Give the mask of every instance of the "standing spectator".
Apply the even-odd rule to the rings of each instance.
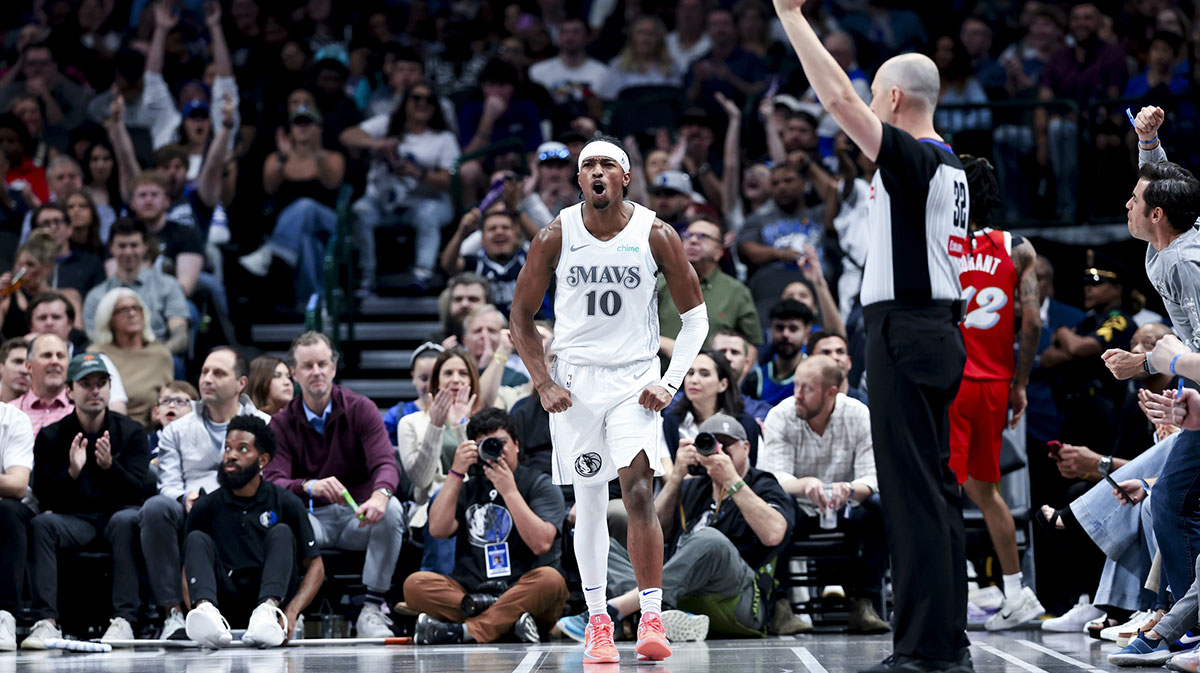
[[[401,549],[405,525],[403,507],[393,494],[398,485],[400,471],[376,405],[368,399],[332,383],[338,359],[328,338],[318,332],[307,332],[294,340],[288,356],[302,394],[274,416],[272,426],[279,440],[279,453],[271,458],[263,477],[307,500],[315,507],[310,517],[319,546],[367,551],[362,575],[366,591],[365,602],[355,625],[359,637],[391,637],[391,621],[381,611]],[[346,493],[358,504],[357,509],[347,506]]]
[[[667,34],[665,42],[670,57],[680,72],[686,72],[693,62],[709,52],[713,45],[712,39],[705,29],[706,18],[705,3],[701,0],[679,0],[675,10],[675,30]]]
[[[760,58],[740,48],[737,43],[737,34],[732,13],[728,9],[714,8],[707,15],[706,30],[712,41],[712,49],[700,59],[693,62],[685,81],[688,99],[710,109],[716,110],[715,93],[719,92],[740,106],[765,88],[765,65]]]
[[[267,157],[263,170],[263,190],[273,199],[278,218],[268,242],[254,252],[239,259],[239,263],[252,274],[265,278],[273,260],[278,258],[292,268],[296,291],[292,305],[303,306],[312,294],[324,287],[322,266],[326,244],[336,231],[337,216],[333,209],[345,174],[345,161],[342,153],[324,148],[321,139],[322,113],[307,105],[300,105],[291,109],[287,128],[277,130],[275,151]]]
[[[108,248],[116,264],[115,274],[89,292],[84,300],[83,321],[85,331],[93,335],[97,325],[96,317],[99,304],[110,290],[120,287],[130,288],[139,295],[147,309],[146,320],[155,339],[165,344],[174,355],[185,353],[189,344],[188,325],[189,311],[183,291],[177,279],[145,265],[144,261],[147,253],[147,235],[143,224],[127,218],[114,222]]]
[[[31,382],[30,371],[26,364],[28,352],[28,342],[20,337],[4,341],[0,348],[0,402],[13,403],[30,390]]]
[[[720,269],[719,263],[725,252],[726,233],[717,222],[705,219],[696,219],[691,222],[681,236],[685,255],[696,272],[708,311],[711,332],[731,327],[756,347],[762,344],[762,333],[752,297],[746,287]],[[658,280],[658,313],[661,343],[660,354],[669,358],[673,352],[674,340],[682,326],[679,312],[666,288],[666,281],[661,276]]]
[[[566,511],[561,490],[552,484],[550,476],[519,464],[516,426],[505,412],[491,408],[474,415],[467,427],[468,440],[457,447],[448,480],[429,511],[429,534],[437,539],[456,539],[455,565],[450,576],[427,572],[413,573],[404,583],[405,600],[411,608],[420,611],[415,634],[418,644],[493,642],[511,630],[521,642],[539,642],[538,622],[547,627],[561,615],[569,592],[559,564],[562,552],[560,529]],[[486,457],[479,447],[491,438],[500,442],[503,450],[498,458]],[[497,596],[479,593],[482,583],[499,579],[507,588]],[[501,547],[505,553],[502,562],[493,557]]]
[[[218,609],[218,603],[240,619],[249,611],[248,626],[240,641],[247,646],[270,647],[280,646],[292,635],[300,614],[315,597],[326,575],[312,526],[300,500],[295,495],[263,479],[260,473],[277,449],[275,435],[263,419],[239,414],[229,421],[218,480],[222,489],[198,501],[187,519],[187,535],[184,546],[190,597],[196,605],[187,618],[186,631],[188,638],[208,647],[226,646],[233,640],[227,622]]]
[[[246,391],[255,407],[268,416],[272,416],[288,404],[294,398],[294,385],[289,368],[282,359],[267,355],[261,355],[250,362],[249,376]]]
[[[81,549],[101,536],[110,545],[113,556],[112,602],[115,615],[102,639],[133,640],[132,624],[136,622],[138,608],[137,525],[138,507],[153,493],[154,483],[149,470],[149,454],[146,431],[130,418],[108,410],[109,375],[102,361],[93,354],[78,354],[71,361],[67,372],[74,409],[71,414],[39,433],[34,446],[34,492],[43,511],[31,523],[31,578],[34,617],[38,619],[21,645],[22,649],[45,649],[47,639],[63,637],[56,621],[59,613],[58,588],[58,555],[64,551]]]
[[[865,405],[839,392],[844,380],[843,367],[828,356],[812,355],[796,369],[794,396],[781,401],[768,415],[763,427],[764,439],[757,467],[776,476],[785,491],[798,499],[803,518],[797,522],[798,534],[808,537],[826,527],[817,523],[822,510],[833,510],[839,527],[849,528],[861,556],[855,558],[856,582],[852,589],[855,599],[849,619],[851,632],[880,633],[890,631],[890,626],[878,616],[882,609],[883,578],[888,564],[882,513],[879,500],[869,412]],[[851,505],[849,517],[839,514],[846,505]]]
[[[29,416],[35,435],[44,427],[60,421],[74,410],[67,379],[67,370],[69,360],[67,343],[57,335],[47,334],[34,338],[29,344],[26,366],[30,374],[30,387],[25,394],[12,402]]]
[[[412,282],[422,289],[430,288],[441,243],[441,229],[453,219],[453,206],[449,194],[452,171],[461,154],[457,140],[448,127],[433,90],[427,82],[419,81],[406,88],[399,104],[389,116],[376,116],[342,133],[340,141],[350,149],[371,149],[373,157],[367,179],[367,193],[354,203],[356,246],[358,250],[362,289],[367,293],[375,290],[377,259],[375,248],[375,230],[386,218],[398,216],[401,222],[415,229],[417,234]]]
[[[777,404],[791,394],[794,373],[797,365],[805,356],[805,349],[815,318],[813,311],[807,306],[793,299],[781,299],[769,312],[771,358],[764,363],[757,365],[742,383],[742,390],[751,397],[773,405]]]
[[[674,60],[667,45],[665,28],[658,18],[651,16],[644,16],[634,21],[630,29],[628,41],[620,52],[609,64],[610,78],[604,88],[603,98],[617,99],[623,90],[635,87],[657,86],[680,87],[687,67]],[[699,5],[699,0],[683,0],[685,4],[692,1]]]
[[[28,417],[14,406],[0,402],[0,536],[4,541],[4,548],[0,550],[0,651],[12,651],[16,649],[14,613],[19,614],[24,610],[22,597],[27,565],[28,543],[28,525],[36,513],[30,503],[29,487],[34,458],[34,437]],[[0,384],[5,376],[0,369]]]
[[[116,288],[107,293],[99,303],[96,312],[96,326],[90,351],[107,355],[120,373],[126,389],[128,415],[147,429],[151,427],[150,411],[155,406],[159,388],[174,379],[174,363],[171,352],[165,345],[157,342],[146,316],[148,309],[139,295],[129,288]]]
[[[747,264],[751,278],[761,269],[793,268],[794,264],[805,257],[806,246],[813,245],[819,258],[824,257],[825,232],[836,213],[836,204],[823,203],[812,207],[806,207],[804,197],[809,179],[824,178],[824,171],[814,168],[807,154],[800,152],[791,155],[788,162],[773,167],[771,173],[771,206],[748,218],[738,237],[738,254]],[[822,258],[821,267],[828,267]],[[836,198],[836,192],[827,197]]]
[[[175,637],[185,628],[182,589],[178,579],[181,568],[180,543],[186,518],[202,495],[215,492],[224,485],[221,479],[222,458],[231,421],[235,416],[253,416],[267,423],[271,417],[257,409],[244,392],[247,384],[247,363],[244,356],[229,347],[217,347],[204,359],[200,374],[200,402],[195,411],[164,427],[158,439],[157,495],[150,497],[139,511],[140,540],[147,567],[153,605],[161,611],[165,619],[160,639]]]

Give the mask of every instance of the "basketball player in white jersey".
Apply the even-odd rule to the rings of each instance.
[[[642,615],[636,648],[639,659],[662,659],[672,654],[661,622],[663,537],[653,500],[653,477],[662,475],[658,415],[670,402],[707,337],[708,319],[697,277],[687,260],[676,231],[645,207],[623,199],[631,178],[628,155],[615,139],[592,140],[579,154],[578,183],[585,201],[567,208],[534,238],[517,284],[510,317],[514,343],[548,412],[554,451],[553,476],[556,484],[573,484],[576,496],[575,550],[590,618],[585,635],[584,663],[615,663],[620,659],[613,643],[613,623],[606,606],[608,481],[619,477],[629,518],[628,549],[639,587]],[[684,322],[667,372],[660,377],[657,356],[659,341],[655,276],[661,270]],[[556,359],[548,372],[533,319],[552,277],[556,280],[554,340]]]

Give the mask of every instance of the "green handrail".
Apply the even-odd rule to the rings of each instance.
[[[345,292],[343,283],[352,284],[353,266],[350,262],[352,234],[352,213],[351,208],[353,189],[350,185],[343,185],[339,193],[336,209],[337,221],[335,233],[327,245],[323,262],[324,284],[323,292],[313,294],[306,305],[305,318],[305,330],[323,332],[330,338],[335,353],[341,353],[342,331],[341,327],[346,309]],[[339,369],[345,367],[345,357],[338,357]],[[351,323],[348,337],[353,340],[353,327]]]

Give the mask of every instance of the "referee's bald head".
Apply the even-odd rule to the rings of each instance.
[[[913,114],[932,115],[937,103],[940,92],[940,76],[936,65],[928,56],[912,53],[899,55],[888,60],[877,71],[872,87],[873,100],[871,106],[882,121],[892,123],[897,116]]]

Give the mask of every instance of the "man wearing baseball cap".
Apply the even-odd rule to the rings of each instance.
[[[21,649],[45,649],[46,639],[63,637],[58,626],[58,553],[83,548],[102,535],[113,554],[112,600],[115,614],[102,640],[132,640],[139,604],[137,553],[139,506],[155,491],[155,480],[149,469],[148,437],[140,425],[127,416],[108,410],[110,374],[98,354],[84,353],[72,357],[66,374],[75,411],[40,431],[34,443],[34,494],[43,513],[34,518],[30,527],[32,607],[36,621]]]
[[[656,177],[648,189],[653,198],[653,204],[659,218],[671,224],[678,231],[686,227],[686,220],[687,210],[694,200],[695,192],[693,188],[691,179],[686,172],[678,170],[665,170]]]

